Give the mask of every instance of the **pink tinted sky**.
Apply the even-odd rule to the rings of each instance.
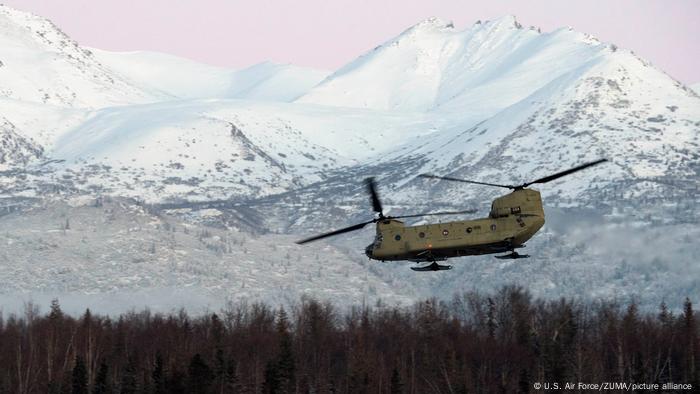
[[[165,52],[212,64],[240,68],[265,60],[326,69],[335,69],[421,20],[434,16],[454,21],[457,28],[464,28],[479,19],[492,19],[507,14],[514,14],[523,25],[536,25],[547,31],[563,26],[572,26],[577,30],[593,34],[602,40],[633,50],[682,82],[691,83],[700,82],[700,1],[694,0],[595,0],[579,1],[547,0],[496,0],[480,2],[461,0],[294,0],[99,0],[4,0],[5,4],[47,17],[83,45],[118,51],[143,49]]]

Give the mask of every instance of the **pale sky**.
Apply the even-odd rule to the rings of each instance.
[[[479,2],[462,0],[250,0],[3,0],[7,5],[47,17],[82,45],[115,51],[150,50],[169,53],[216,65],[241,68],[266,60],[332,70],[337,68],[416,23],[431,16],[454,21],[457,28],[464,28],[479,20],[493,19],[508,14],[515,15],[524,26],[536,25],[546,32],[566,25],[633,51],[684,83],[700,83],[700,0],[597,0],[575,1],[553,0],[495,0]]]

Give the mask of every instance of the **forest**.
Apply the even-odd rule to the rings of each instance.
[[[0,316],[0,393],[145,393],[411,393],[535,393],[534,383],[599,382],[666,383],[693,385],[689,392],[699,392],[700,334],[691,299],[676,300],[682,307],[674,312],[662,302],[657,311],[641,311],[635,303],[597,302],[534,299],[525,289],[510,286],[488,294],[469,292],[457,294],[450,300],[428,299],[410,306],[364,305],[341,309],[328,303],[305,298],[286,308],[258,303],[231,303],[217,312],[189,316],[184,310],[163,314],[146,310],[105,317],[87,309],[80,317],[63,313],[58,299],[53,301],[44,315],[36,305],[27,305],[21,315]]]

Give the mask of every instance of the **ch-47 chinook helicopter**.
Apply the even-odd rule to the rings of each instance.
[[[411,267],[416,271],[434,271],[452,269],[451,265],[441,265],[436,262],[453,257],[511,252],[507,254],[495,257],[503,259],[516,259],[530,257],[516,253],[515,249],[524,247],[526,242],[546,223],[540,192],[527,187],[533,184],[545,183],[607,161],[605,158],[519,185],[505,185],[459,179],[428,174],[418,175],[425,178],[431,178],[512,189],[512,193],[496,198],[492,203],[491,210],[488,217],[479,219],[412,226],[408,226],[396,219],[440,215],[451,215],[476,212],[472,210],[455,212],[440,212],[398,216],[385,216],[376,189],[375,181],[371,178],[366,180],[373,208],[378,216],[372,220],[302,240],[296,243],[301,244],[352,231],[358,230],[371,223],[376,223],[376,235],[373,243],[366,247],[365,252],[368,258],[383,261],[397,261],[430,262],[431,264],[421,267]]]

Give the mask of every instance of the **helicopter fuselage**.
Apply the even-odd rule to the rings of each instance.
[[[470,220],[411,226],[405,226],[403,222],[389,218],[376,222],[376,236],[374,242],[366,247],[365,252],[371,259],[383,261],[409,260],[418,262],[427,261],[438,261],[453,257],[499,253],[510,251],[523,246],[546,222],[540,192],[531,189],[521,188],[494,200],[489,217]]]

